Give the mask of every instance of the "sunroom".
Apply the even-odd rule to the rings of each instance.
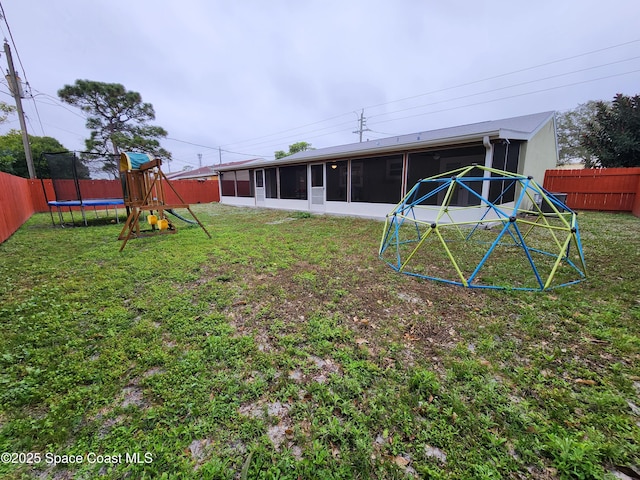
[[[482,165],[534,177],[541,183],[547,169],[554,168],[557,162],[557,148],[554,115],[553,111],[531,115],[412,134],[353,144],[305,151],[274,161],[258,159],[238,167],[219,167],[221,202],[230,205],[252,206],[376,218],[383,218],[418,180],[473,164]],[[449,205],[456,207],[468,207],[480,202],[475,196],[461,190]],[[499,183],[492,182],[490,192],[483,192],[495,198],[501,195]],[[514,192],[505,192],[500,202],[512,202]],[[471,187],[480,191],[483,182]],[[434,196],[430,201],[438,202]]]

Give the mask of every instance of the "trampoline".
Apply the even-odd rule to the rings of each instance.
[[[56,226],[53,209],[57,210],[60,227],[65,227],[64,214],[68,210],[71,216],[71,225],[76,226],[74,212],[81,211],[83,225],[88,226],[86,210],[93,208],[97,219],[99,208],[104,207],[107,215],[112,208],[115,213],[115,221],[119,224],[118,206],[125,206],[122,189],[120,182],[114,181],[115,177],[113,170],[117,171],[117,164],[112,156],[103,156],[81,153],[80,157],[74,152],[67,151],[54,153],[44,153],[43,156],[49,168],[48,176],[52,182],[55,198],[51,199],[43,182],[42,184],[44,195],[49,208],[52,224]]]
[[[49,208],[55,207],[57,210],[60,226],[64,227],[64,221],[62,212],[65,207],[68,208],[72,218],[72,222],[75,226],[72,207],[79,207],[82,215],[84,226],[88,225],[85,211],[85,207],[93,207],[97,219],[97,207],[104,207],[108,214],[109,207],[113,207],[115,214],[116,223],[119,223],[119,219],[117,207],[120,206],[124,206],[124,199],[107,199],[70,200],[66,201],[48,201]],[[51,213],[52,223],[55,224],[53,213]]]

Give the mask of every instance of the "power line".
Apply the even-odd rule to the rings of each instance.
[[[247,140],[243,141],[233,142],[227,144],[221,145],[224,146],[235,145],[250,142],[264,138],[272,136],[278,135],[292,131],[297,130],[310,126],[316,125],[322,123],[342,117],[351,113],[344,113],[322,120],[299,126],[265,135],[257,137]]]
[[[508,96],[484,101],[438,110],[397,118],[382,120],[375,123],[377,126],[377,124],[400,120],[438,113],[490,103],[539,93],[588,83],[592,82],[640,72],[640,69],[606,76],[562,85],[547,88]]]
[[[281,145],[284,140],[295,138],[290,135],[283,137],[260,142],[250,143],[246,147],[255,147],[263,145],[266,147],[271,146]],[[332,125],[318,129],[312,130],[308,132],[304,132],[296,135],[296,137],[304,136],[306,139],[310,133],[322,131],[335,128],[341,126],[352,125],[352,120],[335,125]]]
[[[568,61],[640,42],[640,38],[629,41],[558,59],[528,67],[468,82],[463,83],[440,89],[405,97],[387,102],[366,106],[365,109],[370,109],[414,99],[430,95],[477,84],[509,76]],[[351,114],[353,112],[346,112],[326,119],[270,134],[242,141],[231,143],[225,145],[232,145],[250,143],[246,146],[255,146],[267,144],[276,145],[271,140],[264,142],[255,142],[255,141],[308,127],[322,123]],[[347,122],[336,125],[333,125],[319,129],[314,129],[308,132],[302,132],[296,136],[304,136],[307,138],[316,138],[314,137],[308,137],[309,134],[343,125],[349,124],[352,122]],[[280,137],[280,141],[293,138],[289,135],[284,137]],[[592,69],[604,66],[609,64],[604,64],[593,67],[588,67]],[[577,73],[586,69],[573,71],[565,74]],[[368,117],[371,118],[385,114],[379,114]],[[478,94],[472,94],[461,98],[473,96]],[[407,109],[420,108],[415,106]],[[506,85],[505,89],[511,87]],[[629,59],[623,61],[629,61]]]
[[[28,79],[26,71],[20,55],[9,24],[2,4],[0,1],[0,10],[1,16],[7,28],[8,33],[19,64],[22,70],[24,77],[25,84],[28,88],[29,92],[31,88]],[[39,111],[34,100],[34,106],[35,112],[39,122],[43,135],[45,135],[45,133]],[[34,96],[31,96],[32,101]]]
[[[592,82],[629,74],[640,72],[640,70],[634,70],[632,71],[610,75],[582,81],[570,83],[523,93],[463,105],[406,116],[402,117],[376,121],[374,125],[400,120],[438,113],[495,102],[543,92]],[[346,132],[347,128],[342,128],[317,135],[312,135],[306,134],[305,139],[312,139],[317,138],[338,133]],[[482,94],[487,92],[483,92],[466,96],[460,98],[466,98]],[[398,134],[390,134],[382,132],[371,131],[385,135],[394,136]],[[315,130],[318,131],[325,130],[332,127],[324,127],[323,129]],[[281,144],[271,144],[271,146],[276,146]],[[350,121],[345,123],[351,124]],[[340,123],[338,126],[344,125]],[[435,102],[438,103],[445,103],[443,102]],[[450,99],[450,101],[456,99]]]
[[[601,67],[632,60],[639,57],[608,63],[564,73],[535,80],[507,86],[445,100],[417,106],[409,107],[395,111],[370,116],[369,119],[418,108],[422,108],[461,99],[474,97],[488,93],[507,89],[528,84],[532,84],[553,78],[578,73],[587,70]],[[579,82],[571,83],[554,87],[524,93],[465,105],[442,109],[430,112],[386,120],[375,121],[374,125],[397,120],[453,110],[463,108],[467,106],[474,106],[491,102],[523,96],[590,82],[627,74],[635,72],[632,71]],[[303,133],[305,139],[310,139],[317,138],[337,133],[346,132],[346,128],[335,129],[344,125],[352,125],[351,121],[338,124],[309,131]],[[259,142],[247,146],[261,146],[265,148],[271,146],[275,147],[282,145],[273,141],[285,141],[289,136],[282,137],[282,138]],[[317,135],[310,134],[331,129],[329,132]]]
[[[43,136],[46,136],[41,117],[36,103],[32,93],[31,88],[28,82],[24,83],[27,87],[29,93],[29,97],[33,102],[35,111]]]
[[[204,148],[215,150],[216,152],[221,151],[227,153],[242,155],[247,156],[260,157],[264,155],[258,154],[254,154],[238,152],[227,150],[220,147],[216,147],[199,144],[192,142],[187,141],[178,139],[171,137],[166,137],[167,140],[169,140],[187,144]],[[204,154],[205,156],[208,154]]]
[[[46,105],[55,106],[62,108],[80,118],[87,119],[85,115],[80,114],[75,110],[69,108],[63,103],[58,100],[58,98],[43,92],[36,90],[38,89],[32,89],[37,92],[36,95],[32,95],[34,102],[37,101]],[[36,96],[37,97],[41,95],[53,101],[53,103],[49,103],[43,102],[40,99],[36,100]]]
[[[21,68],[25,77],[25,83],[27,80],[26,72],[23,65],[15,42],[13,36],[11,29],[7,20],[5,12],[1,2],[0,3],[0,10],[1,16],[6,26],[17,58]]]
[[[528,71],[559,63],[617,48],[640,42],[640,39],[635,39],[630,41],[602,48],[579,54],[524,68],[473,81],[455,85],[436,90],[407,97],[391,101],[364,107],[369,109],[425,96],[437,93],[440,93],[454,89],[468,86]]]
[[[207,146],[208,145],[199,144],[187,141],[174,138],[170,137],[165,137],[167,141],[168,140],[174,141],[191,145],[209,149],[215,150],[217,151],[219,147]]]
[[[595,78],[522,93],[453,107],[396,118],[375,121],[373,125],[410,118],[438,113],[509,99],[582,84],[639,72],[637,70]],[[373,118],[418,108],[422,108],[465,98],[470,98],[489,93],[519,86],[538,83],[547,80],[615,64],[630,61],[640,57],[634,57],[627,59],[598,65],[551,76],[476,93],[453,98],[433,103],[410,107],[396,111],[370,116]],[[346,132],[347,128],[340,127],[353,124],[349,121],[338,124],[311,130],[302,134],[308,140],[339,133]],[[281,142],[292,137],[284,136],[280,138],[256,142],[246,146],[260,146],[264,148],[281,146]],[[221,150],[227,153],[256,157],[272,157],[272,155],[253,154],[228,150]],[[214,150],[220,148],[172,138],[167,138],[172,140]],[[373,133],[391,136],[397,135],[372,130]],[[282,132],[297,130],[304,127],[297,127]],[[306,125],[317,125],[324,121],[319,121]],[[325,131],[331,130],[327,132],[313,135],[313,133]],[[269,137],[269,135],[259,137],[255,140]],[[339,115],[330,118],[339,118],[344,115]],[[211,156],[215,155],[211,152]]]
[[[640,69],[631,71],[575,82],[508,96],[441,109],[402,117],[375,121],[373,125],[438,113],[490,103],[544,92],[573,86],[635,73],[640,72]],[[340,124],[319,129],[306,133],[305,138],[309,140],[348,131],[348,128],[334,128],[349,124],[352,122],[345,122]],[[459,97],[439,102],[434,102],[434,104],[443,103],[449,101],[481,95],[489,92],[502,90],[512,87],[521,85],[520,84]],[[271,157],[274,155],[267,155],[243,153],[227,150],[222,150],[223,152],[255,157]],[[217,147],[206,146],[176,139],[172,139],[180,142],[211,149],[216,151]],[[274,147],[281,145],[281,143],[271,143],[266,142],[257,142],[257,144],[267,144],[264,148],[271,146]],[[377,133],[383,135],[393,136],[398,134],[382,132],[372,129],[372,133]],[[332,129],[331,131],[315,135],[310,135],[310,133],[324,131],[322,130]],[[546,78],[524,83],[522,84],[528,84],[546,80]],[[389,113],[396,113],[411,109],[409,108]],[[380,114],[370,117],[370,118],[383,116]],[[568,73],[578,73],[584,69]],[[431,104],[419,106],[421,107],[430,106]],[[562,76],[567,74],[557,75]]]
[[[375,130],[369,129],[369,131],[373,133],[387,136],[391,137],[395,136],[399,136],[401,134],[392,133],[382,132]]]
[[[223,152],[228,153],[241,155],[245,156],[258,157],[262,157],[265,155],[259,154],[253,154],[238,152],[231,151],[223,149],[220,150]],[[272,156],[274,155],[269,155]]]
[[[426,104],[418,105],[380,114],[369,116],[372,118],[401,112],[435,105],[461,99],[468,98],[485,94],[536,83],[543,81],[570,75],[608,66],[638,59],[640,56],[637,56],[626,59],[576,70],[532,80],[506,86],[496,88],[461,96],[438,101]]]

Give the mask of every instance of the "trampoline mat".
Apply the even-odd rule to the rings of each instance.
[[[124,199],[87,199],[89,200],[53,201],[49,201],[47,205],[58,207],[88,206],[99,206],[124,205]]]

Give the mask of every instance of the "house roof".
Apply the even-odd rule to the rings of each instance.
[[[200,178],[209,177],[216,175],[215,167],[211,166],[205,166],[200,168],[177,172],[170,173],[166,174],[167,178],[171,180],[176,180]]]
[[[214,167],[216,171],[232,170],[236,170],[238,166],[255,163],[268,162],[262,158],[255,158],[253,159],[243,160],[231,162],[220,164]]]
[[[251,159],[232,162],[216,165],[206,166],[184,171],[169,173],[166,174],[167,178],[171,180],[186,179],[192,179],[216,176],[217,172],[220,167],[229,167],[226,169],[235,169],[234,167],[256,161],[265,160],[261,158],[254,158],[256,159]]]
[[[526,141],[531,139],[541,128],[554,118],[554,112],[550,111],[522,116],[476,123],[397,136],[363,142],[304,151],[276,160],[257,159],[245,165],[250,168],[306,162],[315,160],[319,161],[369,154],[380,154],[405,149],[425,148],[460,144],[481,141],[486,135],[490,140],[505,139]],[[230,166],[221,165],[216,169],[222,171],[236,169]]]

